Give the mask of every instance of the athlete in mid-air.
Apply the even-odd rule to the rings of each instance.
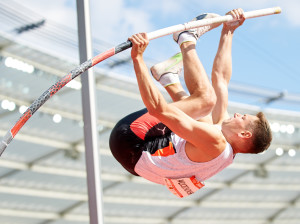
[[[244,23],[245,17],[242,9],[236,9],[229,12],[236,21],[223,24],[218,50],[215,57],[210,81],[199,59],[195,48],[197,39],[206,32],[220,25],[210,25],[183,32],[175,33],[173,37],[182,51],[171,58],[152,67],[151,72],[154,78],[162,84],[170,95],[174,102],[168,104],[153,82],[147,67],[143,59],[143,54],[149,42],[146,33],[136,34],[129,38],[133,45],[131,55],[141,96],[146,108],[131,114],[127,116],[117,123],[110,136],[110,147],[113,155],[122,165],[131,174],[143,177],[153,182],[164,185],[173,193],[179,197],[183,197],[191,194],[202,187],[204,181],[222,170],[233,162],[234,156],[238,153],[260,153],[268,148],[272,139],[270,127],[263,113],[255,115],[247,114],[243,115],[236,113],[230,118],[227,111],[228,99],[228,86],[232,72],[232,59],[231,52],[233,35],[236,29]],[[184,78],[189,94],[185,92],[178,78],[183,66],[184,70]],[[204,14],[194,18],[198,20],[218,16],[214,14]]]

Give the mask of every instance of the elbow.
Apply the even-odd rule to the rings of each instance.
[[[157,113],[155,109],[153,108],[147,108],[149,114],[152,116],[156,117],[157,115]]]
[[[148,113],[152,116],[156,117],[157,119],[161,119],[160,118],[164,113],[167,109],[167,104],[165,104],[160,103],[160,104],[155,105],[157,106],[153,106],[147,107],[148,111]]]
[[[232,72],[230,71],[225,71],[214,69],[216,70],[212,72],[211,80],[212,78],[212,84],[213,86],[224,85],[224,84],[227,85],[229,84],[229,82],[231,75]]]
[[[153,102],[152,103],[148,102],[149,103],[145,104],[149,114],[153,116],[155,116],[159,111],[159,107],[160,107],[159,103]]]
[[[153,109],[148,109],[148,111],[149,115],[150,115],[158,119],[159,121],[161,118],[162,113],[157,110]]]

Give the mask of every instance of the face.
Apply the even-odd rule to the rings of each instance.
[[[222,125],[222,129],[225,128],[229,128],[235,130],[247,130],[248,125],[252,123],[253,122],[258,119],[256,116],[247,114],[242,115],[238,113],[235,113],[233,117],[225,120],[224,121]]]

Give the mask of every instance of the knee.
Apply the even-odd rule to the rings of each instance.
[[[216,104],[217,98],[214,90],[213,89],[212,87],[209,92],[209,94],[208,92],[204,98],[204,101],[206,109],[207,109],[207,113],[210,113],[212,111]]]
[[[201,105],[201,108],[205,114],[209,114],[213,109],[215,106],[217,99],[214,89],[211,87],[212,88],[208,88],[207,91],[203,92],[203,91],[195,93],[194,94]]]

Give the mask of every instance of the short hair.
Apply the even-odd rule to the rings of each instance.
[[[252,143],[248,151],[250,153],[256,154],[261,153],[268,149],[271,143],[272,139],[272,132],[269,123],[266,118],[263,112],[260,112],[256,114],[257,120],[251,125],[252,135]]]

